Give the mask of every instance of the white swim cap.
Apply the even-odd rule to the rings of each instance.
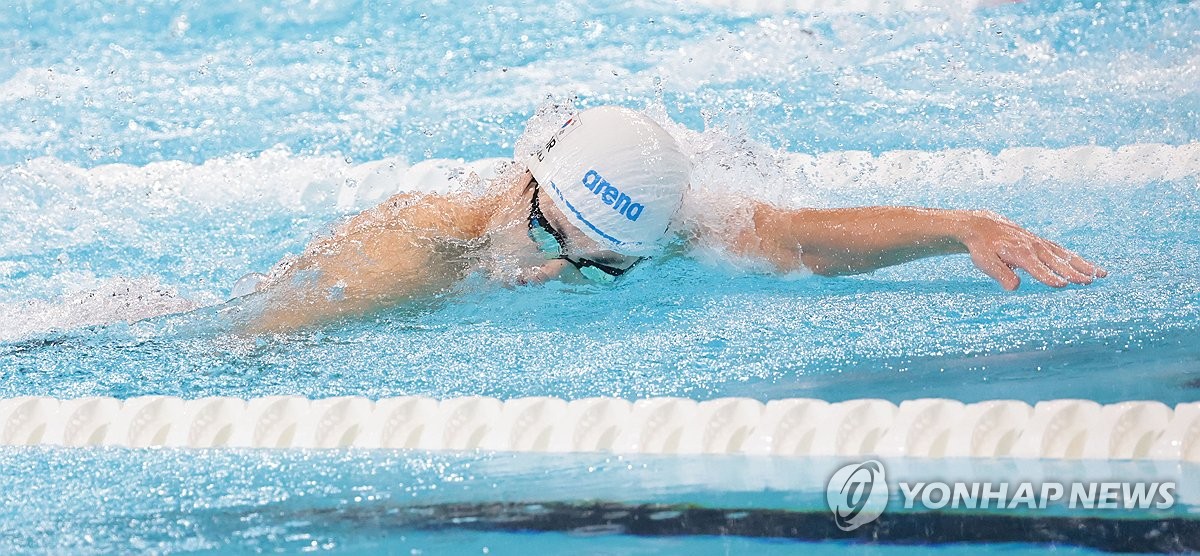
[[[674,139],[660,126],[647,116],[626,108],[607,106],[586,110],[574,116],[561,126],[543,147],[529,156],[527,166],[542,188],[576,228],[608,249],[625,255],[646,256],[656,252],[689,182],[691,164]]]

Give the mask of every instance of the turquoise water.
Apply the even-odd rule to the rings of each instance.
[[[0,15],[0,395],[115,396],[412,395],[753,397],[1021,399],[1197,401],[1200,381],[1196,326],[1200,303],[1200,151],[1188,146],[1200,139],[1200,7],[1193,3],[1030,2],[985,9],[879,14],[770,14],[664,3],[522,5],[514,3],[279,4],[217,8],[199,3],[65,3],[15,7]],[[1092,286],[1055,290],[1028,282],[1016,293],[1002,292],[961,257],[927,261],[857,277],[836,279],[764,277],[703,256],[653,261],[614,288],[557,285],[506,289],[473,280],[437,308],[256,341],[229,336],[219,310],[238,276],[267,268],[340,218],[409,183],[363,179],[382,167],[412,177],[423,160],[510,157],[535,110],[610,103],[645,108],[690,128],[704,184],[795,206],[910,204],[994,209],[1106,266],[1112,276]],[[220,507],[245,518],[302,495],[313,507],[339,507],[373,470],[398,485],[414,475],[409,462],[440,461],[453,468],[490,455],[264,454],[46,450],[3,452],[8,548],[113,548],[141,539],[163,549],[298,546],[272,527],[304,535],[304,520],[205,520],[199,509]],[[319,533],[337,546],[364,549],[409,538],[412,548],[512,550],[538,543],[570,550],[579,537],[488,531],[386,529],[379,537],[353,527]],[[624,501],[777,507],[769,488],[696,484],[670,476],[619,498]],[[794,544],[737,537],[643,537],[600,536],[598,550],[794,551]],[[569,490],[541,490],[544,473],[487,475],[468,501],[574,501]],[[590,472],[600,486],[621,484],[619,472]],[[280,471],[271,457],[317,462]],[[547,462],[576,478],[580,460]],[[164,481],[190,493],[184,498],[155,490]],[[67,508],[75,495],[104,512]],[[778,466],[754,472],[781,478],[791,472]]]
[[[695,552],[840,553],[851,545],[869,553],[920,553],[937,550],[953,553],[981,548],[954,543],[930,545],[885,529],[876,533],[901,545],[857,546],[841,535],[819,542],[827,533],[802,529],[784,536],[726,535],[698,520],[690,526],[708,534],[677,534],[677,514],[711,507],[729,517],[728,527],[766,512],[792,512],[783,523],[812,524],[811,514],[832,530],[824,502],[826,477],[842,463],[831,459],[761,458],[729,456],[643,456],[401,452],[397,451],[171,450],[4,448],[0,460],[8,471],[0,479],[0,550],[28,548],[100,551],[123,546],[141,551],[186,550],[293,551],[316,550],[525,554],[531,551],[597,553]],[[1094,481],[1118,476],[1128,480],[1182,480],[1197,467],[1125,462],[894,460],[887,471],[895,478],[942,477],[973,481],[1012,478]],[[1028,521],[987,532],[990,536],[1015,535],[988,547],[1006,552],[1045,551],[1045,542],[1085,530],[1086,524]],[[581,520],[548,522],[563,513],[562,502],[588,505],[603,501],[608,509]],[[1172,512],[1157,512],[1153,518],[1191,521],[1195,532],[1194,515],[1180,505]],[[887,515],[907,515],[894,485]],[[924,526],[925,534],[955,534],[954,528],[932,522]],[[653,504],[640,524],[624,520],[621,512],[634,512]],[[1089,547],[1060,542],[1057,548],[1068,553],[1088,552]],[[1093,534],[1091,548],[1120,546]],[[1106,520],[1130,517],[1105,510],[1091,514]],[[1147,539],[1143,547],[1171,547]],[[497,505],[516,506],[498,513]],[[1041,512],[1042,519],[1061,514]]]

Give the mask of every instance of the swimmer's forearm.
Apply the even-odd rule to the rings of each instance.
[[[759,241],[743,251],[746,255],[756,253],[784,271],[804,267],[820,275],[844,275],[861,273],[930,256],[969,253],[975,266],[1008,290],[1016,289],[1021,283],[1015,269],[1022,269],[1039,281],[1053,287],[1092,283],[1095,278],[1107,276],[1104,269],[1051,241],[1034,234],[1003,217],[988,211],[929,209],[906,207],[870,207],[839,209],[782,210],[761,203],[756,207],[755,222]]]
[[[802,266],[817,274],[829,276],[858,274],[927,257],[969,252],[963,240],[976,217],[969,211],[904,207],[865,207],[830,209],[781,210],[767,205],[761,205],[756,209],[755,220],[763,256],[783,270],[792,270]]]

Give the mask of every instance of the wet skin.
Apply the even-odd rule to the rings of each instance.
[[[498,177],[490,194],[481,196],[404,193],[347,220],[327,235],[313,241],[300,255],[271,276],[253,296],[254,314],[243,329],[252,333],[290,330],[443,296],[471,272],[483,272],[496,280],[513,285],[542,283],[551,280],[585,281],[576,268],[563,259],[548,259],[528,237],[530,198],[535,192],[528,172]],[[1078,255],[991,212],[903,207],[864,207],[837,209],[784,209],[749,199],[741,199],[751,210],[753,223],[732,234],[696,225],[682,232],[688,241],[702,240],[735,256],[755,258],[781,273],[805,269],[824,276],[857,274],[930,256],[969,254],[975,265],[1009,291],[1019,286],[1018,268],[1047,285],[1089,284],[1107,272]],[[539,203],[547,220],[565,236],[569,254],[619,268],[632,266],[638,259],[605,249],[575,228],[542,191]]]

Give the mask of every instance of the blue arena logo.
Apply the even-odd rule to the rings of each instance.
[[[603,178],[596,170],[592,169],[587,172],[582,180],[582,184],[593,193],[600,196],[603,202],[612,206],[614,210],[623,215],[631,221],[636,221],[644,209],[643,204],[634,202],[630,196],[622,192]]]

